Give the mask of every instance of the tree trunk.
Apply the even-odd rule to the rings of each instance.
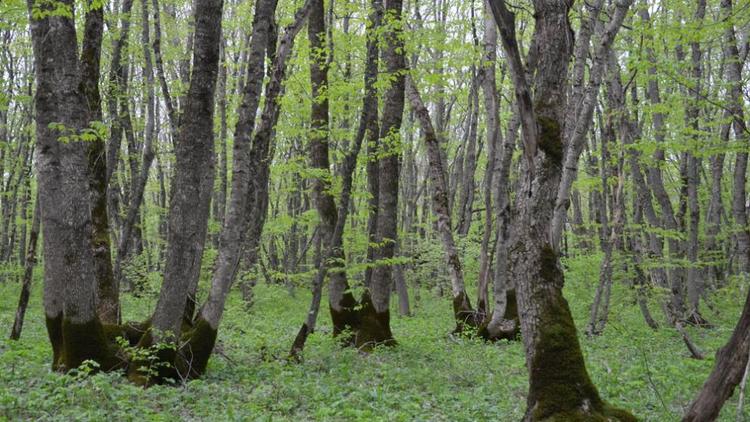
[[[356,160],[363,141],[367,142],[367,170],[368,188],[378,187],[378,174],[377,161],[370,155],[375,152],[378,144],[378,101],[376,85],[378,77],[378,39],[376,35],[381,23],[383,8],[381,0],[372,0],[367,31],[366,47],[367,51],[364,76],[365,91],[357,135],[345,160],[342,172],[342,189],[335,229],[330,244],[332,248],[343,249],[343,235],[351,196]],[[360,326],[362,309],[357,310],[357,301],[349,290],[349,285],[343,274],[330,277],[329,292],[329,304],[335,337],[350,328],[354,333],[353,344],[359,348],[369,341],[367,336],[360,336],[358,331]],[[369,205],[375,207],[368,210],[368,235],[373,243],[377,218],[377,191],[370,191],[375,200],[370,199]],[[368,263],[375,257],[375,248],[368,246]],[[369,278],[373,272],[368,268],[365,273],[365,285],[369,286]],[[321,259],[324,271],[327,267],[326,259]],[[313,315],[309,314],[309,322],[313,321]],[[325,276],[321,272],[319,267],[319,277]],[[315,288],[320,288],[320,284],[316,284]],[[320,278],[316,283],[323,283]]]
[[[387,262],[374,267],[370,284],[363,300],[362,318],[357,341],[363,344],[395,344],[390,327],[390,316],[389,307],[392,282],[392,265],[386,261],[393,259],[397,240],[400,130],[404,111],[405,61],[402,12],[403,4],[402,0],[392,0],[385,5],[384,25],[387,29],[384,34],[385,47],[383,58],[390,82],[385,94],[379,137],[381,147],[379,160],[378,213],[376,229],[376,243],[380,246],[376,257]]]
[[[107,198],[107,205],[111,228],[112,241],[118,242],[116,235],[120,229],[119,201],[120,203],[119,186],[115,183],[117,179],[115,172],[119,161],[119,153],[126,125],[127,110],[119,110],[121,104],[127,105],[127,101],[122,102],[121,98],[127,97],[129,72],[128,71],[127,54],[123,60],[123,54],[127,52],[129,43],[130,22],[133,0],[123,0],[121,14],[121,19],[119,35],[114,41],[109,78],[109,90],[107,98],[107,110],[111,120],[112,120],[106,154],[106,183],[108,187]],[[116,284],[120,280],[113,275],[113,279]]]
[[[665,188],[660,164],[666,160],[663,147],[659,145],[653,155],[656,165],[647,169],[648,184],[661,211],[660,224],[653,226],[676,232],[680,229],[669,195]],[[670,268],[667,272],[669,279],[669,284],[672,294],[673,311],[677,319],[682,319],[685,315],[683,272],[681,268]],[[653,47],[649,46],[646,50],[646,54],[650,63],[648,71],[649,77],[646,93],[647,98],[652,105],[662,104],[656,72]],[[665,144],[666,130],[663,113],[655,112],[652,117],[654,134],[657,144]],[[682,252],[680,242],[673,237],[668,237],[667,242],[670,259],[681,259]],[[647,24],[650,20],[648,9],[640,8],[639,13],[643,22]]]
[[[228,135],[227,112],[227,88],[228,68],[226,49],[226,39],[222,39],[221,57],[218,84],[218,104],[220,119],[219,152],[218,155],[218,171],[219,185],[213,201],[214,214],[214,218],[218,223],[223,223],[226,212],[226,202],[228,186],[228,172],[227,139]],[[220,235],[215,237],[215,246],[218,250],[219,245]]]
[[[249,221],[246,217],[250,209],[264,205],[258,203],[261,194],[265,197],[267,203],[268,189],[248,195],[248,191],[252,191],[252,181],[259,166],[255,165],[259,155],[267,167],[258,170],[266,171],[271,156],[268,156],[270,137],[260,139],[257,135],[267,133],[276,124],[280,106],[278,100],[282,88],[287,62],[292,50],[294,38],[301,28],[310,9],[308,1],[297,13],[294,22],[286,30],[272,65],[271,79],[266,88],[266,102],[262,115],[262,120],[252,144],[250,138],[259,101],[263,70],[264,53],[269,44],[277,5],[277,0],[264,0],[257,3],[253,26],[253,35],[248,64],[248,76],[243,95],[242,112],[236,130],[231,197],[222,229],[219,253],[208,299],[201,309],[195,328],[204,327],[205,335],[201,341],[210,346],[204,361],[200,362],[199,370],[203,371],[214,343],[228,293],[239,265],[244,237],[247,233]]]
[[[481,69],[481,83],[484,96],[485,118],[487,129],[486,139],[488,155],[484,179],[484,201],[485,209],[483,235],[481,244],[477,307],[477,311],[483,318],[489,314],[488,287],[491,276],[492,247],[491,240],[493,225],[493,183],[502,158],[502,139],[499,120],[499,97],[496,84],[496,70],[497,30],[489,10],[485,3],[484,32],[484,48],[483,63]]]
[[[125,220],[122,226],[122,231],[119,241],[114,268],[114,273],[118,286],[122,279],[122,266],[130,251],[130,245],[133,240],[134,230],[139,231],[137,226],[140,221],[140,213],[141,205],[144,201],[144,194],[151,166],[155,156],[153,143],[156,136],[154,79],[153,68],[151,57],[148,4],[148,0],[142,0],[142,18],[143,22],[142,37],[144,60],[144,69],[146,96],[146,105],[147,113],[141,164],[139,170],[133,174],[134,179],[131,185],[130,201]],[[135,155],[135,150],[128,153]]]
[[[710,375],[683,418],[683,422],[697,422],[717,420],[722,406],[732,394],[735,387],[741,382],[748,360],[748,353],[750,353],[750,292],[749,292],[740,318],[728,342],[716,354],[715,365]]]
[[[107,161],[105,140],[98,135],[88,146],[89,182],[91,192],[92,234],[92,243],[97,284],[97,312],[103,323],[117,324],[120,318],[119,297],[119,283],[113,277],[110,246],[109,219],[107,207]],[[84,42],[81,53],[81,75],[82,87],[86,100],[90,121],[100,122],[103,120],[99,87],[101,48],[103,29],[103,7],[92,7],[86,13]]]
[[[450,274],[453,302],[453,308],[457,326],[455,332],[461,332],[465,325],[473,327],[478,326],[482,319],[472,307],[465,289],[462,267],[453,236],[448,198],[446,175],[440,153],[440,146],[428,112],[413,81],[409,79],[406,85],[407,94],[411,105],[420,123],[429,161],[429,171],[433,193],[433,209],[437,218],[437,229],[443,246],[446,263]]]
[[[687,203],[689,214],[687,250],[687,257],[690,263],[687,275],[688,311],[686,320],[690,323],[696,325],[707,325],[708,323],[701,314],[699,307],[701,297],[704,291],[705,287],[701,272],[699,258],[700,205],[698,188],[700,183],[699,170],[702,166],[702,159],[693,152],[687,152],[687,178],[686,182],[687,192]],[[700,103],[702,99],[701,95],[703,83],[702,52],[699,42],[694,41],[690,43],[691,49],[691,64],[692,76],[696,85],[694,95],[687,101],[691,102],[687,105],[687,123],[693,129],[695,134],[700,133]],[[706,0],[698,0],[694,20],[702,24],[706,9]],[[698,144],[701,140],[699,135],[694,135]]]
[[[87,145],[79,136],[88,125],[89,113],[81,83],[80,63],[78,58],[75,23],[72,17],[52,13],[53,4],[37,5],[28,1],[37,83],[35,103],[36,110],[37,164],[39,202],[44,239],[45,286],[44,291],[44,304],[47,328],[53,351],[53,368],[74,369],[86,360],[95,360],[104,370],[116,366],[116,360],[105,338],[96,307],[96,276],[93,251],[91,247],[92,223],[88,170]],[[63,5],[73,10],[73,0],[64,0]]]
[[[218,69],[223,0],[196,0],[194,5],[195,33],[194,63],[188,92],[175,146],[176,163],[169,214],[168,246],[164,272],[164,281],[152,320],[154,331],[140,340],[143,347],[162,340],[175,341],[180,338],[182,321],[191,287],[197,284],[205,242],[210,202],[210,189],[213,185],[214,169],[214,153],[213,124],[214,98]]]
[[[732,115],[732,127],[736,139],[744,144],[748,143],[748,131],[745,121],[743,105],[741,99],[743,95],[742,88],[742,64],[740,60],[735,33],[734,24],[731,20],[727,24],[724,33],[723,55],[725,62],[725,75],[730,86],[727,91],[728,97],[727,101],[729,110]],[[746,207],[746,180],[748,152],[737,151],[733,177],[734,181],[732,195],[732,214],[734,218],[734,222],[738,229],[736,233],[737,245],[736,253],[739,258],[740,272],[745,273],[750,272],[750,232],[747,227],[748,222]],[[721,0],[722,15],[727,19],[731,19],[733,8],[731,0]]]
[[[459,217],[458,232],[459,236],[466,236],[469,231],[472,219],[473,211],[473,205],[475,186],[475,175],[477,164],[477,130],[479,115],[478,93],[479,89],[479,84],[477,72],[473,70],[474,77],[472,79],[469,99],[470,103],[471,115],[469,125],[468,141],[466,149],[466,154],[463,163],[464,168],[462,172],[462,176],[459,201],[458,208]]]
[[[22,288],[16,313],[10,336],[10,340],[18,340],[20,337],[24,321],[26,310],[30,296],[33,278],[33,270],[36,263],[36,255],[37,241],[39,232],[40,220],[40,209],[37,197],[35,204],[31,229],[29,237],[29,246],[26,254],[24,266],[24,272],[22,282]]]
[[[560,419],[577,420],[604,418],[626,421],[636,420],[630,413],[609,406],[602,400],[587,373],[570,310],[562,294],[564,280],[556,245],[552,243],[551,222],[563,169],[563,134],[568,78],[568,65],[572,52],[572,32],[568,18],[570,2],[534,0],[535,21],[534,42],[538,61],[534,81],[534,104],[527,84],[515,38],[515,17],[500,0],[492,0],[490,4],[501,34],[516,90],[523,126],[525,154],[529,160],[528,173],[517,196],[514,240],[511,248],[512,276],[516,280],[522,330],[530,379],[525,421]]]
[[[558,190],[552,224],[552,239],[554,248],[559,248],[568,208],[570,203],[570,191],[577,176],[577,163],[585,145],[585,137],[588,133],[610,50],[626,16],[633,0],[621,0],[614,3],[614,12],[610,11],[612,18],[601,34],[593,55],[593,63],[590,73],[588,85],[584,88],[575,86],[582,84],[583,72],[588,51],[588,39],[597,19],[602,2],[600,0],[592,9],[590,19],[581,31],[585,33],[584,37],[579,37],[575,50],[575,64],[573,78],[573,88],[571,101],[564,124],[565,135],[563,139],[564,145],[564,161],[562,178]]]

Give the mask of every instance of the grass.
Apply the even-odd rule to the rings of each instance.
[[[60,375],[49,370],[51,354],[43,322],[40,280],[35,287],[22,338],[17,343],[6,340],[13,318],[20,285],[9,280],[0,286],[0,420],[211,420],[428,420],[432,421],[519,420],[524,413],[527,382],[523,348],[519,342],[487,344],[473,338],[448,336],[452,326],[450,300],[423,290],[414,308],[415,317],[392,318],[393,332],[400,345],[363,355],[351,349],[338,347],[330,337],[329,314],[321,312],[318,332],[310,337],[302,364],[287,363],[285,356],[307,309],[309,295],[299,289],[293,298],[284,287],[257,285],[253,308],[245,309],[238,295],[232,295],[219,334],[218,352],[212,356],[206,377],[177,387],[157,386],[145,390],[128,383],[119,373],[90,376]],[[718,327],[711,330],[690,329],[695,341],[708,353],[705,361],[691,359],[678,334],[666,327],[654,332],[646,326],[627,288],[615,285],[609,322],[603,335],[593,339],[581,338],[589,371],[602,396],[611,403],[630,410],[644,421],[677,421],[710,372],[715,351],[726,341],[740,312],[745,295],[738,284],[712,295],[715,311],[703,312]],[[568,261],[566,293],[580,333],[584,328],[597,277],[599,257],[595,255]],[[124,296],[125,319],[141,319],[152,311],[154,300]],[[721,420],[735,420],[736,397],[726,404]],[[663,321],[655,301],[650,310]]]

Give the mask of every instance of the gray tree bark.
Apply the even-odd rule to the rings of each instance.
[[[196,0],[194,5],[195,33],[194,63],[184,109],[175,145],[176,162],[169,216],[168,246],[164,271],[164,281],[152,320],[153,328],[158,331],[154,339],[168,339],[173,342],[180,336],[183,317],[189,294],[197,284],[205,242],[210,202],[210,189],[213,185],[214,169],[214,146],[213,125],[214,97],[217,79],[223,0]]]
[[[92,243],[97,284],[97,312],[103,322],[114,324],[119,322],[120,317],[119,294],[119,283],[114,279],[111,258],[109,218],[107,207],[107,161],[105,140],[97,134],[96,139],[89,144],[88,153],[91,196],[92,230]],[[92,7],[86,13],[84,32],[84,40],[81,53],[81,79],[90,121],[103,121],[100,91],[99,91],[101,48],[103,29],[103,11],[101,7]]]
[[[103,331],[96,309],[96,276],[93,251],[91,247],[92,223],[88,169],[87,144],[81,140],[82,131],[87,128],[90,116],[81,82],[81,64],[78,57],[77,38],[74,19],[51,12],[56,5],[38,3],[28,0],[36,72],[37,88],[35,100],[36,118],[38,191],[44,242],[44,306],[48,332],[53,351],[53,367],[59,369],[77,368],[86,359],[97,361],[103,369],[116,365],[114,357],[105,341]],[[62,4],[74,11],[74,2],[66,0]]]
[[[391,83],[385,93],[382,117],[379,136],[381,151],[379,161],[377,237],[376,241],[379,247],[377,258],[383,260],[391,260],[394,256],[397,237],[399,178],[399,164],[400,130],[404,111],[405,63],[402,10],[404,3],[400,0],[392,0],[385,5],[384,25],[387,29],[384,34],[385,48],[383,55],[386,70]],[[389,308],[391,288],[393,284],[392,264],[386,262],[375,267],[367,295],[363,302],[363,307],[373,306],[373,317],[363,319],[359,335],[365,343],[381,343],[390,344],[394,342],[390,327],[390,315]]]
[[[581,420],[600,418],[628,421],[636,420],[630,413],[609,406],[602,400],[587,373],[570,310],[562,294],[564,278],[552,234],[551,222],[563,169],[563,133],[568,87],[568,66],[573,50],[573,36],[568,17],[570,3],[565,1],[534,1],[535,22],[534,43],[536,62],[533,104],[515,39],[515,18],[503,1],[492,0],[490,4],[501,35],[516,90],[528,162],[527,174],[517,195],[511,251],[512,276],[516,281],[522,331],[530,380],[525,421],[554,419]]]
[[[455,332],[461,332],[465,325],[472,326],[478,326],[481,322],[481,318],[472,307],[465,289],[462,266],[452,231],[450,210],[448,206],[448,196],[446,174],[440,153],[440,145],[428,112],[413,81],[409,78],[406,84],[406,91],[412,108],[420,124],[423,138],[426,145],[429,162],[429,172],[433,193],[433,209],[437,218],[437,228],[444,251],[445,258],[451,281],[454,315],[457,326]]]

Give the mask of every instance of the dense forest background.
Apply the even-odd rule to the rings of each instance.
[[[0,327],[0,419],[77,419],[512,420],[746,420],[750,414],[743,406],[750,352],[750,234],[747,183],[750,131],[747,127],[750,2],[728,0],[449,1],[443,0],[191,0],[3,0],[0,4]]]

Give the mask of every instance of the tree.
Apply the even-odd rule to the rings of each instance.
[[[558,245],[554,243],[550,225],[563,171],[564,150],[563,137],[567,102],[568,64],[573,52],[573,35],[568,18],[571,1],[534,1],[535,26],[531,52],[535,65],[533,72],[533,89],[528,83],[515,35],[515,15],[507,9],[505,2],[492,0],[490,5],[499,29],[514,85],[522,126],[526,174],[517,197],[511,250],[512,274],[516,281],[521,326],[530,381],[525,420],[550,420],[556,418],[571,420],[585,420],[595,418],[607,418],[619,420],[636,420],[628,412],[610,407],[601,397],[588,376],[570,311],[562,292],[564,277],[559,261]],[[621,23],[613,19],[618,28]]]
[[[73,18],[74,2],[66,0],[59,3],[71,13],[53,13],[52,4],[29,0],[28,5],[37,75],[36,110],[36,130],[38,154],[37,167],[42,230],[45,241],[43,246],[45,283],[44,290],[44,304],[47,328],[53,351],[53,368],[76,368],[85,360],[94,360],[104,369],[111,369],[118,363],[106,341],[96,307],[96,276],[93,251],[91,247],[92,229],[86,136],[91,136],[87,130],[91,116],[81,84],[81,66],[78,56],[75,24]],[[96,36],[93,30],[87,36]]]

